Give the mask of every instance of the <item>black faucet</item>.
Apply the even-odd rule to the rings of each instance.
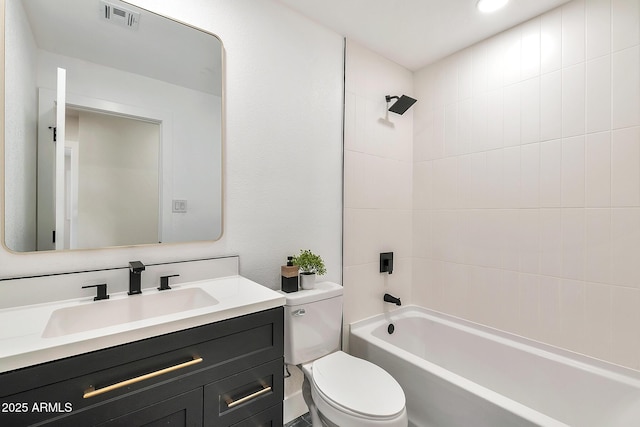
[[[383,298],[385,302],[387,302],[395,304],[398,306],[401,306],[401,300],[387,293],[385,293]]]
[[[139,261],[133,261],[129,263],[130,272],[129,277],[129,290],[128,295],[132,295],[141,294],[141,279],[142,271],[146,270],[143,263]]]

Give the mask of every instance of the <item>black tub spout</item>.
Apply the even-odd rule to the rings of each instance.
[[[383,298],[385,302],[396,304],[397,306],[401,306],[401,300],[387,293],[385,293]]]

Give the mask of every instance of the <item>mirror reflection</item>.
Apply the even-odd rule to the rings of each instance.
[[[5,0],[5,175],[4,226],[5,246],[14,251],[38,251],[60,249],[80,249],[155,243],[214,240],[221,236],[222,118],[222,44],[215,36],[117,0]]]

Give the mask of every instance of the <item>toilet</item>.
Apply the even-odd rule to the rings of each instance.
[[[333,427],[406,427],[408,423],[404,392],[396,380],[382,368],[367,361],[340,351],[343,294],[341,285],[329,282],[316,283],[314,289],[283,294],[286,298],[284,327],[285,335],[285,363],[299,366],[304,373],[303,396],[311,414],[314,427],[326,426]]]

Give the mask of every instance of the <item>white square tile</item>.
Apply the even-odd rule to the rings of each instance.
[[[433,251],[433,257],[438,260],[450,262],[458,262],[462,257],[462,247],[460,244],[460,214],[456,211],[441,210],[433,212],[432,221]]]
[[[507,209],[501,211],[502,213],[503,226],[501,235],[503,239],[503,256],[502,265],[504,269],[516,272],[519,271],[520,265],[519,251],[520,249],[520,228],[519,209]]]
[[[344,212],[345,217],[344,244],[344,262],[345,266],[351,266],[375,261],[375,252],[379,245],[379,234],[371,231],[378,229],[378,212],[374,209],[351,209],[347,208]]]
[[[562,251],[563,277],[576,280],[584,280],[585,260],[586,249],[585,244],[585,210],[581,208],[577,209],[573,208],[562,208]]]
[[[586,55],[587,59],[593,59],[610,53],[611,39],[611,0],[590,0],[586,2]]]
[[[562,6],[562,66],[566,67],[577,64],[585,60],[585,0],[574,0]]]
[[[562,133],[562,74],[559,70],[548,74],[541,75],[540,98],[540,126],[541,124],[540,137],[541,141],[543,141],[560,138]]]
[[[625,127],[640,125],[640,46],[637,46],[621,51],[612,54],[612,123],[614,129]]]
[[[473,96],[475,97],[487,91],[488,76],[487,71],[488,64],[487,63],[487,56],[488,42],[484,41],[477,44],[472,47],[472,88]]]
[[[453,157],[446,158],[435,160],[433,164],[433,176],[434,180],[433,191],[433,207],[436,209],[451,209],[455,207],[457,203],[459,187],[458,182],[458,167],[457,158]]]
[[[563,346],[562,337],[561,333],[562,323],[560,308],[560,279],[553,277],[540,276],[538,279],[539,307],[539,328],[538,335],[539,339],[552,345]]]
[[[487,200],[488,186],[487,175],[486,152],[481,152],[472,154],[469,159],[470,173],[471,181],[469,197],[469,207],[474,208],[483,208],[487,207]]]
[[[519,82],[521,78],[521,67],[522,57],[521,53],[522,49],[521,26],[517,26],[508,30],[501,35],[504,37],[504,44],[503,73],[503,84],[506,86],[514,84]]]
[[[541,330],[540,328],[541,314],[542,314],[540,304],[540,291],[539,276],[527,274],[519,274],[518,279],[519,299],[518,303],[519,313],[517,332],[526,336],[540,339]]]
[[[588,133],[609,130],[611,125],[611,63],[609,54],[587,62],[586,69],[586,130]]]
[[[587,207],[609,207],[611,204],[611,144],[609,131],[600,133],[590,134],[586,135],[585,150],[585,203]]]
[[[585,280],[591,282],[606,283],[610,283],[611,279],[611,222],[610,209],[586,209],[586,249]]]
[[[535,209],[519,209],[519,219],[520,235],[519,250],[520,266],[519,271],[525,273],[537,274],[539,272],[540,258],[540,235],[539,210]]]
[[[472,136],[470,152],[482,151],[488,149],[489,144],[488,141],[488,96],[486,92],[478,95],[475,95],[472,101]]]
[[[423,210],[433,208],[433,161],[427,161],[425,162],[418,162],[414,163],[413,172],[413,209]]]
[[[520,84],[521,92],[520,120],[521,130],[521,143],[526,144],[540,141],[540,78],[536,77],[525,81]]]
[[[638,267],[638,255],[640,252],[640,209],[636,208],[613,208],[611,213],[612,279],[613,284],[640,288],[640,270]]]
[[[540,273],[546,276],[560,277],[562,274],[562,213],[561,209],[540,209]]]
[[[477,154],[467,154],[458,157],[458,171],[459,175],[458,180],[459,186],[458,203],[458,207],[462,209],[468,209],[473,207],[473,200],[475,196],[474,182],[473,161],[472,163],[473,157]]]
[[[489,91],[498,89],[503,87],[504,83],[505,62],[505,38],[504,34],[499,34],[487,40],[487,90]]]
[[[415,130],[413,137],[413,161],[423,161],[430,160],[433,158],[431,153],[432,149],[431,147],[433,143],[433,111],[428,111],[421,114],[423,116],[422,121],[424,124],[421,130]]]
[[[586,80],[584,63],[562,69],[562,136],[566,138],[571,136],[582,135],[585,131],[585,86]]]
[[[541,168],[540,175],[540,207],[560,207],[562,203],[562,141],[559,139],[540,143],[540,164]]]
[[[504,111],[503,88],[488,91],[487,98],[487,116],[488,120],[487,135],[487,149],[494,149],[503,147],[504,141],[504,130],[503,126],[504,122]]]
[[[469,99],[472,95],[473,69],[473,53],[472,48],[467,48],[460,52],[457,59],[458,83],[458,87],[457,91],[458,101]]]
[[[458,120],[457,113],[458,111],[456,102],[445,106],[445,156],[452,156],[459,155],[460,153],[458,142]]]
[[[615,307],[612,314],[612,345],[611,360],[615,363],[630,367],[638,370],[640,361],[640,338],[637,332],[637,326],[640,322],[640,290],[636,289],[628,289],[620,287],[612,287],[612,306]]]
[[[640,127],[634,127],[618,130],[614,130],[611,135],[611,204],[618,207],[629,206],[640,206]]]
[[[512,208],[518,208],[520,205],[520,181],[521,177],[520,152],[520,147],[511,147],[503,149],[503,163],[504,167],[503,171],[504,185],[504,199],[505,207]]]
[[[373,246],[373,256],[371,260],[366,261],[372,263],[379,262],[379,253],[388,251],[390,250],[394,252],[394,257],[401,259],[405,258],[408,259],[412,256],[413,234],[412,228],[413,214],[412,210],[408,209],[379,209],[377,212],[377,223],[367,231],[370,233],[378,236],[378,240],[377,245]],[[362,252],[367,252],[363,247]]]
[[[541,73],[547,73],[559,70],[562,64],[562,8],[556,8],[551,11],[546,13],[541,16],[541,35],[540,43],[541,49],[540,53],[541,57]]]
[[[413,215],[413,231],[412,229],[413,239],[412,256],[416,258],[433,258],[433,252],[432,217],[432,211],[414,210]],[[346,245],[346,227],[345,229],[345,247]]]
[[[539,143],[533,143],[521,147],[521,171],[520,190],[521,196],[520,203],[520,207],[525,208],[535,208],[539,207],[540,181],[540,148]]]
[[[469,295],[469,267],[465,265],[453,263],[444,263],[443,268],[444,285],[442,292],[443,306],[447,312],[463,318],[468,316],[470,303],[468,295]]]
[[[504,119],[503,134],[504,146],[511,146],[520,145],[521,141],[521,126],[520,107],[521,103],[520,84],[514,84],[504,88],[503,94],[504,112]]]
[[[611,348],[611,326],[612,318],[611,295],[611,286],[591,283],[586,283],[585,308],[585,326],[587,331],[589,331],[585,353],[591,356],[606,360],[610,360]]]
[[[457,120],[457,133],[459,150],[460,154],[466,154],[472,152],[472,145],[473,135],[472,130],[473,124],[472,105],[472,101],[470,98],[459,102],[457,106],[458,107]]]
[[[521,77],[523,81],[540,75],[540,47],[541,33],[540,18],[535,18],[523,24],[521,28],[522,30],[521,35],[522,39],[521,44]]]
[[[428,142],[428,159],[438,159],[444,157],[445,149],[445,112],[444,107],[434,109],[431,136],[432,134],[432,140]]]
[[[504,195],[504,155],[503,150],[494,150],[486,152],[486,183],[487,187],[486,200],[487,207],[494,208],[502,208],[506,207]]]
[[[587,332],[585,328],[586,318],[585,310],[586,302],[585,282],[565,279],[561,281],[560,292],[561,336],[562,346],[571,350],[583,353],[586,347],[587,337]]]
[[[578,136],[562,140],[562,207],[583,207],[585,203],[585,141],[584,136]]]
[[[640,3],[636,0],[611,0],[612,6],[612,50],[616,51],[640,44]]]

